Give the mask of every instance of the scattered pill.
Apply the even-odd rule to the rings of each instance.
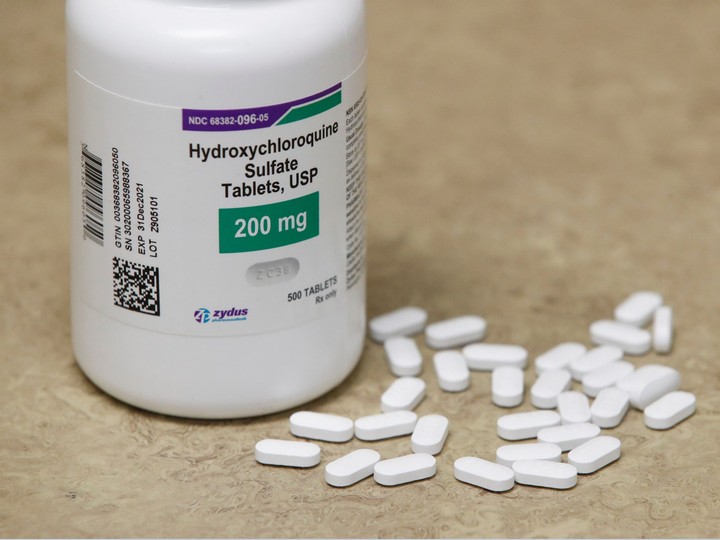
[[[368,441],[376,441],[409,434],[413,431],[417,422],[417,414],[408,410],[395,410],[395,411],[362,417],[355,420],[355,435],[358,439]]]
[[[384,347],[390,370],[395,376],[415,376],[420,374],[422,370],[422,356],[414,339],[403,336],[395,336],[385,340]]]
[[[650,322],[656,309],[662,305],[663,299],[662,295],[655,292],[643,291],[634,293],[616,307],[614,313],[615,319],[621,322],[637,326],[645,326]]]
[[[560,394],[557,399],[558,403],[558,411],[561,417],[561,424],[570,424],[590,422],[591,418],[590,406],[587,396],[580,392],[576,391],[567,391]]]
[[[646,353],[650,350],[651,342],[651,336],[648,331],[629,324],[617,321],[607,320],[602,320],[594,322],[590,326],[590,332],[592,343],[599,345],[613,345],[621,348],[625,353],[633,355],[642,355]]]
[[[602,389],[613,386],[620,380],[627,377],[634,372],[635,368],[630,362],[620,360],[601,367],[585,375],[582,379],[582,385],[584,393],[591,397],[597,396]]]
[[[398,336],[408,336],[422,331],[425,326],[427,319],[427,312],[421,308],[415,307],[404,307],[394,311],[378,316],[370,320],[369,325],[370,335],[374,341],[383,342],[391,337]]]
[[[501,465],[511,467],[515,461],[524,460],[534,460],[553,461],[560,462],[562,453],[561,447],[553,443],[540,442],[536,443],[530,443],[506,445],[499,447],[496,451],[496,462]],[[548,430],[554,428],[544,428]]]
[[[441,415],[431,414],[419,418],[411,437],[411,448],[414,453],[435,455],[440,453],[448,436],[449,422],[447,418]]]
[[[494,492],[501,492],[509,490],[514,486],[514,473],[511,468],[479,458],[470,456],[457,459],[454,463],[454,477],[460,481]]]
[[[490,371],[497,367],[509,366],[523,368],[526,366],[528,354],[526,348],[515,345],[474,343],[463,347],[462,353],[466,360],[469,368],[473,370]]]
[[[568,463],[576,468],[579,474],[590,474],[611,463],[620,458],[621,452],[621,443],[619,439],[609,436],[599,436],[588,441],[570,451],[568,455]]]
[[[478,316],[468,315],[445,320],[428,325],[425,330],[425,335],[428,346],[437,349],[442,349],[456,347],[469,343],[482,340],[485,335],[486,327],[486,321],[482,318]]]
[[[515,481],[520,484],[557,489],[568,489],[574,487],[577,482],[577,471],[575,467],[568,464],[549,461],[533,460],[521,460],[513,463],[512,467],[515,474]]]
[[[354,425],[352,420],[345,417],[332,414],[312,412],[310,411],[300,411],[290,415],[290,431],[294,436],[331,442],[344,442],[349,440],[353,437]]]
[[[546,428],[539,431],[537,437],[539,441],[546,443],[551,443],[560,447],[563,452],[571,450],[596,437],[600,434],[600,427],[594,424],[585,422],[581,423],[568,424]],[[532,458],[536,460],[541,458]]]
[[[626,378],[618,381],[617,387],[622,389],[628,391],[631,405],[637,409],[641,410],[664,395],[679,388],[681,379],[678,371],[670,367],[656,364],[649,364],[639,368]]]
[[[498,367],[492,371],[491,381],[492,395],[492,402],[496,405],[502,407],[514,407],[522,404],[524,393],[524,372],[519,367]]]
[[[436,472],[436,460],[433,456],[428,454],[414,453],[382,461],[375,464],[374,471],[374,478],[376,482],[382,485],[391,486],[407,483],[432,477]]]
[[[630,404],[628,392],[619,388],[613,387],[602,389],[590,407],[592,422],[602,428],[613,428],[620,424],[628,411]]]
[[[535,358],[535,367],[537,375],[539,375],[546,371],[558,369],[569,369],[569,366],[572,361],[582,356],[587,352],[587,348],[583,344],[572,342],[566,342],[556,346]]]
[[[653,347],[656,353],[665,354],[671,352],[673,341],[673,312],[671,307],[667,306],[662,306],[656,310],[653,325]]]
[[[373,474],[375,465],[380,459],[380,455],[377,451],[369,449],[358,449],[346,455],[327,464],[325,470],[325,479],[328,484],[335,487],[345,487],[354,484],[367,477]]]
[[[663,430],[671,428],[691,416],[696,410],[696,397],[691,393],[683,391],[673,391],[663,396],[646,407],[644,411],[644,420],[647,427],[658,430]]]
[[[535,407],[548,409],[557,407],[557,398],[561,393],[569,388],[571,384],[571,373],[564,369],[544,371],[537,379],[531,388],[531,402]]]
[[[255,444],[255,457],[258,462],[263,464],[270,465],[307,468],[315,466],[320,462],[320,450],[319,446],[313,443],[273,439],[264,439]]]
[[[635,292],[615,309],[616,320],[599,320],[590,325],[591,341],[598,346],[588,351],[583,344],[572,342],[561,343],[534,359],[538,377],[530,391],[534,407],[550,409],[504,415],[497,419],[497,436],[512,442],[537,437],[537,443],[503,445],[496,450],[496,463],[476,457],[465,456],[455,460],[454,473],[457,480],[496,492],[511,490],[515,483],[566,490],[577,484],[577,474],[590,474],[621,458],[621,442],[618,438],[600,435],[600,429],[619,426],[631,405],[643,411],[645,423],[650,429],[666,430],[689,418],[697,408],[694,394],[677,390],[681,384],[678,370],[655,363],[636,368],[622,356],[646,354],[651,344],[657,353],[671,352],[673,341],[673,312],[656,292]],[[436,455],[442,451],[449,433],[449,420],[436,413],[419,418],[412,410],[425,398],[426,383],[416,376],[422,371],[422,356],[415,340],[406,336],[424,330],[427,344],[436,349],[465,346],[462,351],[439,351],[432,357],[440,389],[455,393],[469,388],[470,369],[492,371],[492,402],[501,407],[514,407],[522,404],[527,350],[515,345],[472,343],[484,339],[487,324],[481,317],[468,315],[426,325],[427,315],[421,308],[406,307],[370,320],[370,337],[383,343],[391,372],[398,377],[381,396],[382,413],[351,420],[334,414],[300,411],[290,416],[290,431],[295,436],[332,442],[346,442],[355,435],[360,440],[375,441],[410,434],[412,454],[382,461],[378,452],[370,449],[358,449],[325,465],[325,482],[334,487],[347,487],[373,474],[378,484],[392,486],[429,478],[436,474]],[[320,462],[321,447],[307,442],[266,439],[255,444],[255,458],[261,464],[292,467],[313,467]],[[585,394],[569,390],[573,378],[581,382]],[[641,327],[653,320],[652,334]],[[568,463],[561,463],[561,453],[568,451]],[[595,397],[591,407],[586,396]]]
[[[434,354],[433,361],[439,387],[446,392],[458,392],[466,390],[470,384],[470,374],[467,365],[463,356],[459,351],[441,351]]]
[[[497,432],[500,437],[506,440],[520,440],[536,437],[540,429],[557,425],[562,421],[560,415],[554,411],[530,411],[532,412],[515,413],[502,416],[497,420]]]
[[[381,397],[381,408],[383,412],[388,412],[398,410],[412,410],[421,402],[425,395],[426,384],[422,379],[411,377],[400,377],[394,381]]]
[[[584,376],[595,370],[613,363],[622,360],[624,356],[623,350],[619,347],[608,345],[603,345],[592,349],[582,356],[571,362],[569,367],[573,377],[577,381],[581,381]]]

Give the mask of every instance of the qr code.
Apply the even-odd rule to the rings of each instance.
[[[115,305],[132,311],[156,316],[160,316],[159,275],[159,268],[132,262],[113,257],[113,293]]]

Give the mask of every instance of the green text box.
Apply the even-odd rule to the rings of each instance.
[[[319,193],[315,192],[304,196],[283,202],[264,205],[240,208],[219,208],[219,253],[234,253],[264,250],[292,244],[306,240],[319,235]]]

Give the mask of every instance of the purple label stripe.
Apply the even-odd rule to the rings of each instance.
[[[210,110],[200,109],[182,109],[182,115],[183,131],[206,131],[210,132],[225,131],[239,131],[265,128],[273,125],[285,115],[291,108],[317,100],[334,92],[341,88],[341,82],[331,87],[318,93],[291,102],[261,107],[241,109]]]

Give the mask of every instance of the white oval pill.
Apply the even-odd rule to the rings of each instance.
[[[592,342],[598,345],[611,345],[619,347],[627,354],[636,355],[642,355],[646,353],[650,350],[651,342],[651,336],[648,331],[629,324],[610,320],[601,320],[595,322],[590,325],[590,334]]]
[[[572,342],[566,342],[556,346],[542,354],[535,359],[535,367],[537,375],[541,374],[545,371],[560,369],[569,369],[569,366],[572,361],[582,356],[587,352],[587,348],[583,344]]]
[[[510,467],[497,464],[480,458],[468,456],[457,459],[454,463],[454,477],[460,481],[474,485],[493,492],[502,492],[511,489],[514,485],[514,473]]]
[[[572,378],[570,372],[564,369],[544,371],[537,379],[531,388],[531,402],[535,407],[548,409],[557,407],[557,397],[564,391],[570,387]]]
[[[641,410],[664,395],[679,388],[681,380],[680,375],[678,371],[670,367],[656,364],[649,364],[639,368],[626,378],[618,381],[617,387],[628,391],[631,405],[637,409]]]
[[[491,379],[492,397],[492,402],[496,405],[502,407],[514,407],[519,405],[523,402],[524,388],[524,374],[523,370],[517,367],[499,367],[493,370]]]
[[[671,351],[673,342],[673,315],[672,308],[668,306],[662,306],[655,311],[653,327],[653,347],[656,352],[662,354],[666,354]]]
[[[615,308],[614,315],[616,320],[636,326],[645,326],[650,322],[656,309],[662,305],[663,297],[659,293],[647,291],[640,291],[632,294]]]
[[[372,339],[379,342],[383,342],[391,337],[398,336],[408,336],[422,331],[425,326],[427,319],[427,312],[419,307],[404,307],[371,319],[369,323],[370,335]]]
[[[590,422],[591,418],[590,407],[588,399],[585,395],[580,392],[574,391],[567,391],[560,394],[557,399],[558,403],[558,411],[561,417],[562,424],[570,424]]]
[[[515,474],[515,481],[520,484],[557,489],[569,489],[576,485],[577,481],[577,471],[574,466],[564,463],[536,460],[522,460],[514,462],[512,467]]]
[[[619,388],[613,387],[602,389],[590,407],[592,422],[602,428],[611,428],[615,427],[621,423],[627,412],[630,404],[628,392]]]
[[[696,410],[696,397],[691,393],[683,391],[675,391],[664,395],[656,401],[647,406],[644,411],[644,419],[646,426],[652,429],[661,430],[669,429],[679,423],[691,416]]]
[[[433,361],[439,387],[443,390],[449,392],[458,392],[466,390],[470,384],[470,374],[465,359],[461,353],[457,351],[442,351],[434,354]]]
[[[496,463],[510,467],[515,461],[524,460],[534,460],[553,461],[560,462],[562,453],[562,449],[557,444],[542,442],[537,443],[515,444],[501,446],[496,451]],[[552,428],[543,428],[546,429],[554,429]]]
[[[320,461],[320,450],[319,446],[313,443],[272,439],[264,439],[255,444],[255,457],[258,462],[263,464],[270,465],[307,468],[317,465]]]
[[[405,410],[397,410],[384,413],[362,417],[355,420],[355,435],[358,439],[368,441],[375,441],[410,434],[414,429],[417,422],[417,414],[411,411]]]
[[[437,349],[451,348],[467,344],[474,341],[481,341],[485,335],[486,327],[486,321],[481,317],[472,315],[468,315],[445,320],[428,325],[425,330],[425,335],[428,346]]]
[[[602,389],[613,386],[620,380],[627,377],[634,372],[635,368],[630,362],[620,360],[599,368],[585,375],[582,379],[583,392],[590,397],[596,397]]]
[[[375,465],[380,459],[380,455],[377,451],[369,449],[358,449],[327,464],[325,470],[325,479],[328,484],[335,487],[345,487],[354,484],[363,479],[373,474]]]
[[[390,370],[395,376],[412,376],[419,375],[422,370],[422,356],[414,339],[403,336],[395,336],[387,339],[384,343],[384,347]]]
[[[537,436],[539,441],[554,444],[560,447],[563,452],[571,450],[596,437],[600,434],[600,429],[596,424],[587,423],[582,423],[568,424],[546,428],[539,431]],[[536,460],[541,458],[532,458]]]
[[[294,436],[331,442],[344,442],[350,440],[353,436],[353,430],[354,424],[352,420],[342,416],[331,414],[306,411],[300,411],[290,415],[290,431]]]
[[[436,473],[436,460],[432,455],[415,453],[382,461],[375,464],[374,471],[374,480],[381,485],[392,486],[407,483],[431,477]]]
[[[527,358],[528,354],[526,349],[516,345],[474,343],[463,347],[462,353],[466,360],[469,369],[489,371],[497,367],[513,366],[512,367],[524,368],[527,362]]]
[[[447,418],[441,415],[431,414],[419,418],[411,437],[411,448],[414,453],[421,453],[433,455],[440,453],[448,435],[449,427],[449,422]]]
[[[561,418],[557,412],[553,411],[533,411],[529,412],[518,413],[501,416],[497,421],[497,432],[500,437],[506,440],[521,440],[536,437],[540,429],[560,424]]]
[[[622,349],[616,346],[604,345],[592,349],[572,362],[569,367],[573,377],[577,381],[581,381],[584,376],[595,370],[613,363],[622,360],[624,356]]]
[[[394,381],[381,397],[381,408],[384,412],[388,412],[398,410],[412,410],[421,402],[425,395],[426,384],[422,379],[411,377],[400,377]]]
[[[609,436],[600,436],[592,439],[573,449],[568,455],[568,463],[576,468],[578,473],[583,474],[589,474],[619,459],[621,452],[621,443],[619,439]]]

